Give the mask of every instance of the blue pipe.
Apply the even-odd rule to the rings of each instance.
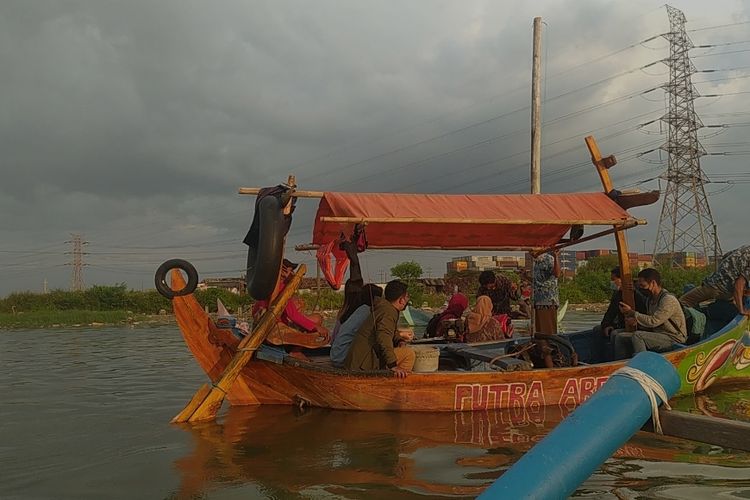
[[[651,417],[651,405],[646,394],[638,382],[624,376],[612,377],[585,402],[566,418],[480,495],[479,499],[566,499]],[[652,352],[638,353],[628,365],[649,375],[663,386],[668,397],[672,397],[681,385],[676,369],[662,356]]]

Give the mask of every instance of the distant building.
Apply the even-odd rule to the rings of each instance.
[[[196,289],[203,290],[214,288],[224,289],[233,293],[242,295],[246,293],[246,285],[244,276],[239,278],[206,278],[199,282]]]
[[[447,272],[475,271],[494,270],[517,270],[523,268],[525,264],[525,257],[521,256],[464,256],[453,258],[447,265]]]
[[[421,278],[417,280],[417,281],[424,285],[426,290],[430,292],[437,293],[442,293],[447,291],[445,289],[446,285],[444,278]]]
[[[670,260],[680,267],[687,268],[705,267],[712,261],[703,254],[694,252],[676,252],[673,254],[664,253],[660,254],[656,254],[655,259],[658,262],[664,264],[669,264]]]
[[[526,259],[522,256],[464,256],[454,258],[446,264],[448,272],[495,270],[515,270],[524,269]],[[561,271],[565,277],[573,277],[578,270],[586,265],[589,259],[610,255],[617,256],[617,250],[605,249],[592,249],[594,250],[572,251],[562,250],[559,255]],[[674,260],[679,266],[687,268],[702,267],[710,264],[711,260],[700,254],[692,252],[674,253]],[[654,256],[650,254],[640,254],[636,252],[628,252],[628,259],[631,269],[638,270],[655,266]],[[658,254],[655,259],[660,262],[669,260],[669,254]]]

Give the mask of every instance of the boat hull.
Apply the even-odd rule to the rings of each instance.
[[[284,355],[277,362],[255,358],[247,364],[227,397],[232,405],[267,404],[304,405],[344,410],[392,411],[469,411],[511,408],[531,408],[550,405],[572,408],[586,400],[618,369],[624,365],[625,361],[575,367],[506,372],[456,372],[413,373],[404,379],[395,378],[387,371],[356,373],[335,369]],[[719,332],[703,342],[664,354],[678,371],[682,383],[677,396],[700,392],[716,384],[750,377],[750,335],[747,318],[739,315]],[[188,346],[198,362],[212,380],[216,380],[234,355],[232,348],[217,341],[212,333],[217,328],[192,295],[173,298],[176,318]]]

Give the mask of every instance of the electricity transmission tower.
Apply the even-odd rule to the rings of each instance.
[[[704,187],[708,179],[700,167],[700,157],[707,153],[699,141],[697,131],[704,126],[694,110],[694,101],[699,95],[692,83],[691,76],[696,70],[687,53],[694,46],[685,29],[686,20],[682,11],[667,5],[670,29],[664,36],[670,43],[670,56],[665,62],[669,67],[669,81],[663,88],[667,93],[669,101],[669,110],[661,119],[667,126],[667,142],[660,147],[668,153],[668,169],[661,177],[667,181],[653,256],[661,255],[660,264],[670,266],[679,264],[675,254],[693,250],[704,255],[706,259],[712,254],[716,257],[721,255],[718,237]]]
[[[72,255],[72,262],[67,265],[72,265],[72,277],[71,290],[76,291],[82,291],[84,288],[82,269],[87,264],[83,263],[83,255],[86,255],[83,251],[83,246],[89,242],[81,240],[83,235],[71,233],[72,239],[64,243],[72,243],[72,252],[65,252]]]

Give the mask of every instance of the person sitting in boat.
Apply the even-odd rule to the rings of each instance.
[[[733,301],[740,315],[750,316],[750,308],[745,308],[743,302],[743,295],[750,295],[750,287],[750,245],[745,245],[729,252],[723,256],[716,271],[704,279],[701,286],[693,288],[679,298],[682,304],[696,309],[701,302],[713,300]]]
[[[625,325],[625,319],[620,307],[622,300],[622,278],[619,266],[612,269],[610,275],[610,286],[613,292],[608,308],[603,317],[599,326],[599,333],[608,338],[614,329],[622,329]],[[642,293],[636,282],[634,289],[635,311],[643,313],[647,313],[647,302],[648,298]]]
[[[371,317],[371,309],[376,297],[382,297],[383,291],[380,286],[373,284],[365,284],[360,293],[361,297],[357,300],[361,305],[339,325],[338,330],[331,343],[330,356],[332,364],[337,367],[343,367],[351,345],[355,335],[364,322]]]
[[[438,337],[446,337],[446,332],[448,325],[447,320],[452,320],[461,319],[464,312],[468,306],[468,299],[464,294],[456,292],[451,296],[445,308],[442,312],[436,314],[431,318],[426,326],[425,333],[425,337],[429,338]]]
[[[291,334],[302,332],[307,333],[316,333],[321,340],[317,344],[325,344],[328,339],[328,330],[323,324],[323,317],[318,314],[305,315],[302,311],[304,304],[299,298],[293,298],[288,301],[282,314],[278,321],[280,331],[269,334],[269,340],[274,344],[284,343],[285,330],[284,326],[289,327]],[[292,262],[287,259],[283,259],[280,274],[280,279],[274,296],[278,295],[286,286],[298,264]],[[268,301],[258,300],[253,305],[252,313],[254,321],[257,322],[268,307]]]
[[[531,307],[530,303],[531,295],[531,285],[530,280],[526,278],[524,272],[521,279],[521,284],[519,288],[519,297],[517,300],[517,306],[511,306],[511,319],[521,319],[530,318],[531,314]]]
[[[342,305],[337,314],[335,325],[332,332],[332,341],[337,337],[341,326],[364,302],[365,295],[363,292],[365,287],[358,255],[358,253],[365,250],[367,245],[363,226],[356,224],[350,240],[346,240],[342,233],[339,244],[340,248],[345,251],[350,263],[349,268],[349,277],[344,286],[344,300]],[[382,296],[382,290],[378,296]],[[369,301],[367,305],[372,305]]]
[[[612,334],[615,330],[621,330],[625,328],[625,319],[623,314],[620,310],[620,303],[623,301],[621,288],[622,284],[621,272],[619,266],[611,269],[610,276],[610,286],[613,292],[607,309],[599,325],[596,325],[593,329],[589,330],[591,337],[592,360],[603,361],[608,361],[612,359],[612,346],[611,342]],[[646,303],[647,299],[636,285],[634,288],[635,304],[635,311],[643,313],[647,312]]]
[[[477,291],[476,295],[479,296],[487,295],[491,300],[493,308],[492,315],[506,314],[510,315],[511,311],[511,300],[518,300],[520,297],[517,285],[505,276],[501,274],[497,275],[492,270],[484,270],[479,276],[479,280],[480,286]]]
[[[478,297],[474,308],[466,315],[466,327],[465,342],[472,343],[496,340],[500,340],[504,338],[503,328],[498,321],[492,314],[492,302],[488,296],[484,295]]]
[[[557,311],[559,304],[558,279],[560,272],[559,260],[556,252],[552,253],[547,252],[534,258],[533,277],[533,303],[535,318],[534,333],[557,334]]]
[[[374,297],[371,319],[364,322],[356,333],[344,363],[346,369],[357,371],[363,371],[389,369],[399,378],[405,378],[412,369],[415,361],[415,354],[402,338],[397,327],[400,311],[404,310],[408,303],[409,297],[406,284],[398,280],[393,280],[387,284],[384,293],[384,297]]]
[[[684,343],[687,338],[686,320],[680,303],[675,296],[662,287],[661,276],[657,269],[647,268],[638,273],[638,289],[647,298],[645,314],[634,310],[624,302],[620,302],[619,309],[625,317],[625,325],[636,326],[636,331],[630,332],[615,330],[613,339],[615,355],[615,359],[624,359],[645,350],[660,352],[670,350],[675,343]]]

